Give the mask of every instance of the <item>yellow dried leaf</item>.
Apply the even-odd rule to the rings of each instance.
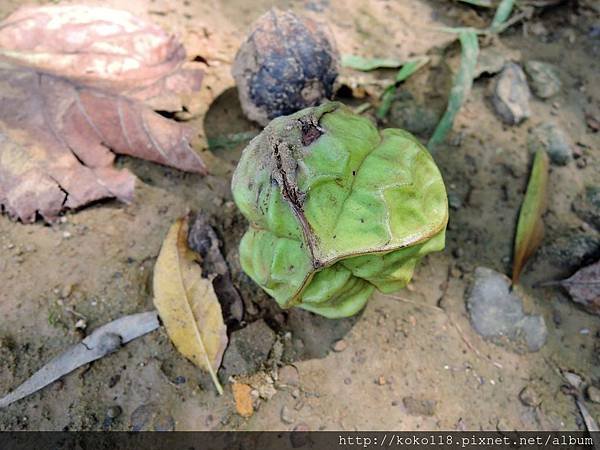
[[[188,222],[186,218],[181,218],[171,227],[164,241],[155,265],[153,282],[154,290],[154,303],[171,340],[179,352],[199,367],[209,372],[219,393],[224,393],[216,375],[227,343],[226,327],[223,320],[221,307],[214,291],[211,280],[202,277],[201,267],[198,263],[199,256],[187,246]]]

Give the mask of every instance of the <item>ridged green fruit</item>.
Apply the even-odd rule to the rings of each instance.
[[[368,119],[355,114],[339,103],[327,103],[318,107],[308,108],[291,115],[274,119],[245,149],[233,176],[232,189],[235,202],[250,224],[240,244],[240,259],[243,270],[284,308],[295,306],[332,318],[351,316],[361,310],[375,288],[387,293],[400,289],[410,281],[416,263],[425,254],[443,249],[448,215],[447,197],[441,174],[427,150],[408,132],[398,129],[378,130]]]

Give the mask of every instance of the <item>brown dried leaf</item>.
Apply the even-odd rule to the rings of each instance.
[[[165,91],[183,93],[198,89],[202,77],[198,71],[180,70],[186,56],[185,48],[174,36],[168,34],[156,25],[148,23],[126,11],[82,5],[52,5],[39,7],[22,7],[2,22],[0,33],[0,55],[11,62],[53,75],[65,77],[78,84],[83,84],[145,100]]]
[[[575,302],[582,304],[585,308],[595,314],[600,314],[600,261],[596,262],[579,270],[569,278],[558,282],[562,286],[567,290]]]
[[[114,153],[131,155],[192,172],[205,173],[205,165],[190,145],[192,130],[154,112],[148,104],[181,108],[181,100],[174,95],[199,89],[202,73],[198,70],[184,68],[185,50],[173,37],[125,12],[93,7],[75,6],[52,6],[37,8],[22,8],[0,24],[0,184],[0,205],[12,216],[27,222],[34,222],[37,212],[50,222],[65,208],[76,208],[101,198],[112,197],[125,201],[132,200],[135,178],[129,171],[113,169]]]
[[[209,372],[218,392],[222,395],[222,388],[217,378],[216,373],[220,365],[228,341],[221,308],[210,279],[203,278],[199,255],[189,249],[187,242],[189,225],[186,217],[177,221],[170,229],[164,241],[155,265],[153,282],[155,306],[171,340],[179,352],[199,367]]]
[[[544,228],[542,217],[546,207],[549,164],[547,153],[541,149],[536,152],[530,177],[519,215],[515,240],[514,245],[514,251],[512,281],[517,285],[519,282],[520,274],[526,262],[539,246],[543,238]]]

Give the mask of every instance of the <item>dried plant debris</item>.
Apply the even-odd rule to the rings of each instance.
[[[122,317],[100,327],[80,342],[50,361],[20,386],[0,400],[0,409],[43,388],[79,367],[116,351],[122,346],[128,342],[160,327],[156,311],[150,311]]]
[[[531,255],[535,252],[542,240],[544,229],[542,217],[546,207],[547,186],[548,182],[549,159],[545,151],[540,149],[536,152],[530,177],[524,199],[520,210],[514,246],[514,255],[512,279],[514,284],[518,284],[521,272],[525,264]]]
[[[77,208],[96,200],[111,196],[127,202],[132,200],[136,177],[128,171],[112,168],[115,153],[139,157],[192,172],[206,173],[205,165],[190,144],[193,134],[190,128],[157,114],[152,108],[174,111],[182,107],[181,95],[199,90],[202,74],[201,70],[185,66],[185,50],[174,37],[126,12],[97,7],[77,6],[49,6],[37,8],[22,8],[0,23],[0,141],[3,151],[0,161],[0,205],[12,216],[26,222],[34,221],[38,213],[47,221],[53,221],[62,210]]]
[[[594,314],[600,315],[600,260],[579,270],[573,275],[566,279],[558,281],[543,283],[539,286],[550,286],[557,285],[561,286],[567,290],[574,301],[584,306],[585,309]]]
[[[242,298],[232,281],[229,267],[221,252],[221,243],[215,231],[209,222],[209,218],[203,211],[191,216],[190,223],[191,223],[188,235],[188,247],[198,253],[202,259],[202,276],[206,278],[212,278],[212,285],[222,307],[224,321],[228,326],[237,328],[242,320],[244,311]]]
[[[188,218],[181,218],[172,225],[164,241],[155,265],[153,282],[154,292],[154,303],[169,336],[178,351],[196,365],[209,373],[219,393],[223,391],[216,374],[221,362],[228,341],[221,308],[213,287],[211,279],[202,277],[202,258],[188,247]]]

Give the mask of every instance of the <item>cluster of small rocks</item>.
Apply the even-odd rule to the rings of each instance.
[[[511,61],[506,62],[500,72],[493,81],[491,101],[494,110],[501,120],[508,125],[514,126],[523,123],[533,115],[530,103],[532,96],[531,92],[541,100],[553,98],[561,92],[562,84],[557,67],[543,61],[530,60],[525,62],[523,66]],[[547,152],[552,163],[559,166],[563,166],[569,163],[573,158],[573,145],[567,132],[555,121],[543,121],[531,128],[528,143],[528,150],[533,153],[540,149]],[[555,101],[552,106],[559,106]]]

